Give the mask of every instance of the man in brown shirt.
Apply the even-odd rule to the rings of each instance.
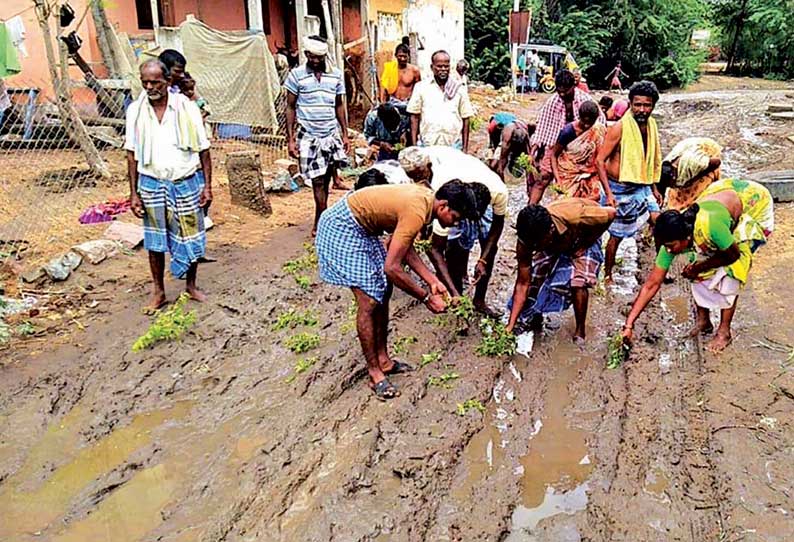
[[[435,193],[424,185],[381,185],[364,188],[339,201],[320,217],[316,242],[321,279],[327,283],[351,288],[357,304],[357,330],[371,381],[370,385],[379,399],[389,399],[399,395],[397,389],[386,376],[413,370],[409,365],[392,360],[387,352],[389,304],[393,284],[422,302],[434,313],[445,312],[447,289],[424,263],[413,248],[413,241],[423,228],[434,219],[449,228],[463,219],[477,219],[475,196],[469,187],[460,181],[450,181]],[[407,265],[427,284],[426,288],[417,283],[403,266]],[[379,237],[385,234],[392,234],[386,248]]]
[[[603,260],[600,244],[600,238],[615,218],[616,210],[611,207],[601,207],[593,201],[581,198],[565,198],[553,202],[545,208],[539,205],[529,205],[520,212],[517,221],[517,246],[518,274],[514,290],[507,329],[513,331],[520,317],[529,318],[534,326],[541,325],[543,313],[564,311],[573,302],[576,327],[573,339],[578,343],[584,341],[589,294],[587,289],[596,285],[600,265]],[[528,301],[529,307],[521,313]]]

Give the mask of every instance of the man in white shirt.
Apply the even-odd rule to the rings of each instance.
[[[469,135],[469,120],[474,114],[466,86],[456,79],[450,77],[450,55],[444,51],[438,51],[431,56],[431,66],[434,77],[429,80],[423,80],[417,83],[406,110],[411,116],[411,145],[438,145],[453,146],[468,153]]]
[[[436,190],[454,178],[473,186],[478,200],[478,212],[482,217],[479,222],[464,220],[457,226],[446,229],[434,220],[431,248],[428,255],[438,274],[453,296],[466,294],[464,283],[468,281],[468,264],[470,252],[476,243],[480,243],[480,257],[476,263],[473,280],[476,285],[472,301],[477,310],[490,315],[495,315],[487,306],[485,298],[498,247],[498,243],[504,228],[509,196],[508,188],[498,175],[477,158],[450,147],[433,146],[417,149],[429,158],[431,165],[431,189]],[[401,153],[401,164],[409,163]],[[405,149],[406,154],[412,149]]]
[[[170,269],[175,278],[186,279],[186,292],[196,301],[205,301],[207,296],[196,286],[197,263],[205,254],[206,240],[202,209],[212,201],[212,167],[208,141],[200,111],[196,104],[182,95],[168,92],[169,72],[163,61],[154,58],[144,63],[139,70],[144,91],[138,99],[129,106],[126,115],[126,136],[125,145],[130,183],[130,199],[133,213],[144,221],[144,247],[149,253],[149,260],[153,281],[153,293],[150,309],[161,308],[166,302],[164,282],[165,252],[171,255]]]

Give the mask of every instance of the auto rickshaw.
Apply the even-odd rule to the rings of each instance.
[[[552,44],[546,40],[539,40],[518,46],[517,60],[534,52],[540,57],[542,65],[538,74],[537,89],[545,93],[553,93],[556,89],[554,78],[556,72],[560,69],[567,69],[571,70],[578,69],[578,65],[572,55],[563,47]],[[514,71],[514,91],[519,92],[525,92],[528,86],[530,68],[524,64],[523,69],[519,68],[521,62],[517,62]]]

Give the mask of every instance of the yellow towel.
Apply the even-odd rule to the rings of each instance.
[[[650,185],[659,182],[661,171],[661,150],[658,139],[658,133],[656,121],[652,116],[648,119],[647,142],[647,152],[645,152],[641,133],[638,124],[629,111],[621,120],[622,125],[621,148],[620,181],[626,183]]]
[[[399,72],[397,60],[395,59],[386,62],[381,78],[381,85],[389,94],[393,94],[397,90],[399,81]]]

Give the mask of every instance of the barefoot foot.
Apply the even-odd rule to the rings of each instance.
[[[707,350],[713,353],[717,353],[721,352],[730,344],[732,340],[732,336],[730,332],[726,332],[718,331],[714,338],[707,346]]]
[[[688,338],[695,338],[702,334],[711,334],[714,330],[713,325],[709,322],[702,323],[698,322],[691,330],[689,330],[686,336]]]
[[[158,292],[153,292],[150,302],[142,311],[146,314],[151,314],[163,307],[167,302],[166,295],[164,291]]]
[[[198,302],[205,302],[207,299],[207,295],[202,291],[196,287],[187,287],[185,291],[189,294],[190,298]]]

